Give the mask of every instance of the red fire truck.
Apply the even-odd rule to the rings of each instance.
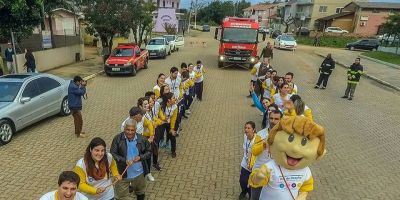
[[[219,40],[220,42],[219,46],[218,67],[220,68],[232,66],[236,65],[237,66],[248,68],[252,67],[255,61],[255,56],[257,56],[258,35],[259,23],[255,19],[247,18],[227,17],[222,21],[222,26],[216,29],[215,34],[215,39],[218,39],[218,32],[221,28]],[[265,34],[263,34],[263,41],[265,41]]]

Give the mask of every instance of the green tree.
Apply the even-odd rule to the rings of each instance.
[[[63,0],[43,0],[43,6],[45,14],[47,14],[47,19],[49,26],[51,38],[52,47],[55,48],[55,43],[53,29],[53,24],[52,19],[54,16],[54,10],[58,8],[63,8],[68,10],[72,10],[72,6],[69,2],[71,1]]]
[[[10,40],[11,38],[10,32],[11,30],[16,33],[16,37],[19,38],[31,35],[34,28],[39,25],[42,19],[41,14],[41,10],[42,0],[0,0],[0,35],[4,37],[5,39]]]
[[[221,24],[222,20],[226,17],[231,16],[235,16],[242,17],[243,15],[243,9],[244,9],[250,6],[251,4],[245,0],[241,0],[240,2],[228,1],[212,1],[211,3],[204,7],[199,10],[198,15],[199,21],[210,23],[212,23]]]
[[[388,37],[393,36],[394,38],[393,42],[395,42],[397,41],[396,49],[396,53],[397,53],[399,48],[400,32],[400,13],[395,13],[397,14],[390,15],[387,17],[387,21],[383,24],[383,32],[387,34]]]
[[[133,31],[134,35],[135,43],[137,43],[140,47],[143,42],[144,38],[148,38],[147,37],[153,28],[154,26],[152,12],[156,10],[156,6],[151,2],[145,2],[142,0],[133,0],[131,5],[130,3],[131,8],[135,10],[135,11],[132,16],[132,20],[131,27]]]
[[[103,48],[107,48],[110,53],[113,45],[112,41],[115,35],[118,33],[122,35],[126,35],[130,29],[129,25],[132,23],[133,17],[133,13],[137,10],[131,9],[133,5],[132,1],[128,0],[76,0],[76,5],[81,8],[84,14],[87,25],[86,31],[91,34],[98,34],[102,43]]]

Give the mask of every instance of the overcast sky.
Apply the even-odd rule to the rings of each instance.
[[[190,6],[190,4],[191,0],[181,0],[181,7],[184,8],[189,8]],[[372,2],[395,2],[400,3],[400,0],[369,0]],[[253,4],[255,4],[260,2],[264,2],[267,0],[247,0],[249,1]],[[198,0],[199,2],[202,1],[206,1],[211,2],[211,0]],[[192,0],[194,1],[196,0]],[[238,1],[240,0],[236,0]]]

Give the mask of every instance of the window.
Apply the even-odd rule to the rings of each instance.
[[[136,55],[139,56],[140,56],[141,52],[140,48],[137,48],[136,51]]]
[[[28,97],[33,98],[41,94],[41,93],[37,85],[37,80],[38,79],[34,80],[28,83],[25,88],[23,92],[22,97]]]
[[[165,7],[165,1],[163,1],[163,7]]]
[[[60,86],[62,85],[57,81],[53,79],[47,77],[43,77],[38,79],[37,78],[38,84],[42,92],[43,93],[47,92]]]
[[[319,12],[323,13],[327,12],[327,6],[320,6],[319,8]]]
[[[179,8],[179,2],[177,2],[177,8]]]
[[[172,2],[172,6],[174,9],[175,3],[175,2]]]
[[[336,13],[342,13],[343,7],[337,7],[336,9]]]

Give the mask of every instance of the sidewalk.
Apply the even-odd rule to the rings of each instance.
[[[61,77],[65,79],[72,79],[73,77],[78,75],[84,78],[89,79],[93,76],[98,75],[96,74],[102,73],[103,69],[102,59],[101,57],[97,55],[97,49],[92,47],[85,47],[85,50],[86,60],[80,62],[74,63],[67,65],[61,66],[57,68],[46,71],[44,72],[46,73],[53,74],[57,76]]]
[[[361,58],[361,63],[364,68],[364,76],[368,78],[372,79],[380,83],[397,90],[400,91],[400,69],[393,68],[370,60]],[[312,50],[317,55],[324,57],[329,53],[331,53],[333,58],[334,58],[338,65],[345,67],[349,67],[354,62],[355,58],[360,57],[360,55],[364,51],[353,51],[342,49],[319,47],[303,46],[302,44],[301,48],[303,49]]]

